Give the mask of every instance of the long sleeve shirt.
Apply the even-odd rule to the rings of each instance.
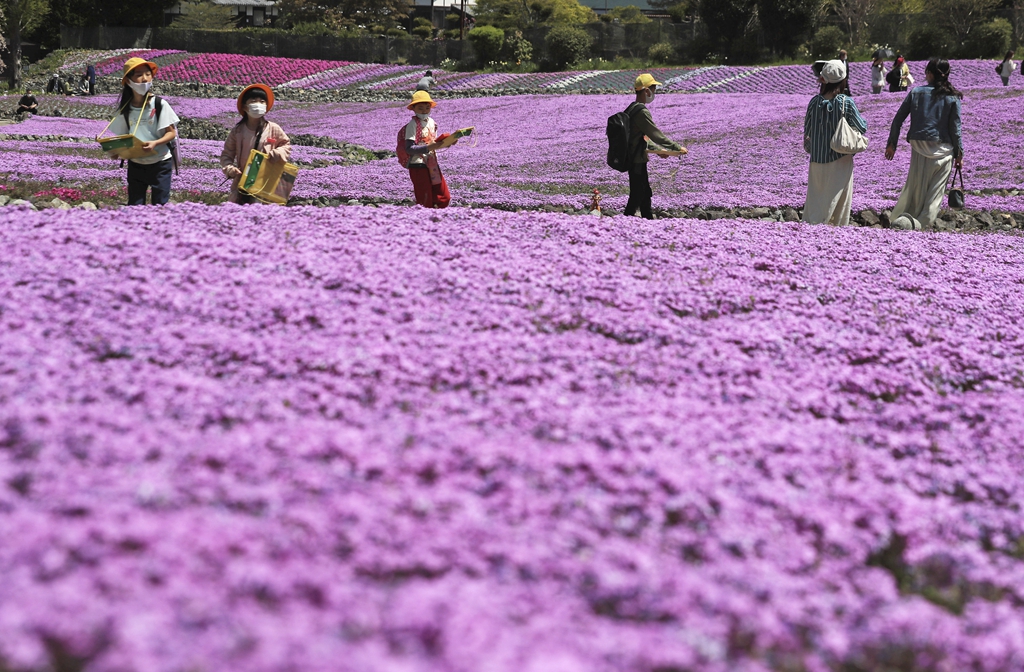
[[[845,117],[850,126],[862,133],[867,132],[867,123],[861,115],[853,98],[839,93],[832,101],[819,95],[813,96],[806,110],[804,126],[804,145],[810,155],[810,161],[814,163],[829,163],[846,156],[831,149],[831,140],[841,119]]]
[[[910,129],[907,136],[907,140],[921,140],[953,144],[955,157],[963,156],[961,125],[961,100],[955,96],[941,96],[934,94],[934,86],[926,85],[917,87],[910,91],[897,112],[892,123],[887,144],[896,148],[902,126],[908,116],[911,117]]]
[[[630,134],[630,145],[629,150],[634,163],[645,163],[649,160],[645,150],[661,148],[675,150],[681,149],[681,145],[672,140],[662,133],[654,123],[650,112],[643,103],[637,103],[629,110],[632,122]]]
[[[222,169],[231,164],[242,171],[252,149],[267,153],[271,160],[287,161],[290,157],[290,139],[277,123],[266,121],[258,131],[259,136],[243,122],[235,125],[226,139],[220,159]],[[240,177],[235,177],[232,182],[230,196],[231,202],[237,202]]]

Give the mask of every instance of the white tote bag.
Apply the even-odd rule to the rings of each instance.
[[[831,139],[830,147],[834,151],[841,154],[855,154],[867,149],[868,145],[868,139],[861,133],[850,126],[845,117],[845,109],[847,97],[845,95],[842,104],[842,116]]]

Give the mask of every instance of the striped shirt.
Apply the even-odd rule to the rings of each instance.
[[[853,98],[839,93],[832,102],[817,94],[810,102],[805,115],[804,130],[804,147],[810,154],[810,162],[828,164],[846,156],[832,150],[830,146],[831,140],[843,114],[843,108],[845,103],[845,118],[851,127],[863,133],[867,131],[867,123],[861,115]]]

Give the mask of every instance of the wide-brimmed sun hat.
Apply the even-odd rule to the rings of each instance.
[[[412,110],[415,105],[422,103],[430,103],[432,108],[436,107],[437,103],[430,96],[429,92],[420,90],[414,93],[411,101],[407,106],[407,110]]]
[[[126,61],[123,67],[122,85],[127,85],[128,76],[133,70],[143,65],[148,65],[153,75],[157,74],[158,68],[156,63],[137,57],[133,57]]]
[[[842,61],[837,59],[827,61],[821,69],[820,76],[827,84],[835,84],[840,82],[846,78],[847,74],[846,68]]]
[[[271,88],[267,85],[260,83],[255,83],[244,88],[237,98],[236,105],[239,114],[243,114],[243,102],[248,92],[255,90],[261,90],[266,95],[267,101],[267,109],[268,113],[272,109],[274,102],[274,94]]]
[[[654,86],[662,86],[661,82],[656,81],[652,75],[648,73],[643,73],[636,78],[634,85],[634,89],[638,91]]]

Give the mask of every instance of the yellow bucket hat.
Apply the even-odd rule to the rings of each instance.
[[[653,86],[662,86],[661,82],[656,81],[652,75],[648,73],[643,73],[636,78],[634,88],[637,91]]]
[[[143,65],[148,65],[154,76],[158,70],[158,66],[154,63],[138,57],[134,57],[127,60],[124,65],[123,70],[122,85],[127,84],[128,75],[135,69]]]
[[[433,100],[427,91],[416,91],[413,95],[411,102],[407,106],[407,110],[412,110],[415,105],[422,103],[429,102],[432,108],[438,104]]]

